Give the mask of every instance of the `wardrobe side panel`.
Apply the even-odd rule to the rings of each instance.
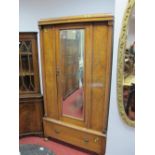
[[[57,92],[56,75],[56,64],[55,47],[55,35],[54,28],[50,26],[47,26],[43,28],[43,40],[42,38],[43,44],[43,51],[42,57],[43,55],[44,77],[44,82],[45,88],[44,86],[45,91],[43,92],[45,92],[44,97],[45,95],[45,101],[47,113],[47,117],[58,119],[58,113],[57,96]]]
[[[105,104],[108,104],[106,103],[105,102],[106,80],[107,76],[106,74],[107,56],[108,32],[108,28],[107,23],[95,23],[93,27],[93,46],[92,67],[92,96],[91,119],[91,128],[98,131],[103,131],[104,129],[106,117],[105,119],[104,114],[106,110],[107,110]]]

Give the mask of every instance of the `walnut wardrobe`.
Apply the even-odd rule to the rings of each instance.
[[[106,14],[99,14],[97,15],[88,15],[50,19],[40,20],[39,23],[41,46],[42,67],[44,102],[45,115],[43,119],[44,129],[44,135],[47,137],[51,137],[68,143],[100,154],[104,154],[106,143],[107,122],[108,116],[108,110],[110,91],[111,70],[112,48],[112,34],[113,16]]]

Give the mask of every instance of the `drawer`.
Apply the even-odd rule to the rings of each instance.
[[[105,137],[91,133],[89,133],[85,131],[79,130],[79,127],[75,128],[67,126],[65,126],[62,122],[62,126],[61,123],[51,122],[53,121],[48,121],[44,119],[44,132],[45,136],[50,137],[52,137],[63,141],[79,147],[86,149],[90,151],[93,151],[99,154],[104,154],[105,146]]]

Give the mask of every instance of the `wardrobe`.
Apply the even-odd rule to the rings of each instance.
[[[72,145],[91,151],[95,152],[98,154],[104,154],[106,145],[107,126],[109,102],[110,91],[111,73],[112,47],[113,16],[109,14],[96,14],[94,15],[87,15],[66,17],[49,19],[43,19],[38,22],[40,31],[41,52],[42,66],[43,89],[44,97],[44,107],[45,113],[43,119],[44,133],[45,137],[49,137],[66,142]]]

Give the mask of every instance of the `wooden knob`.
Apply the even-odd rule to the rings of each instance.
[[[54,130],[56,134],[59,134],[61,132],[57,129]]]

